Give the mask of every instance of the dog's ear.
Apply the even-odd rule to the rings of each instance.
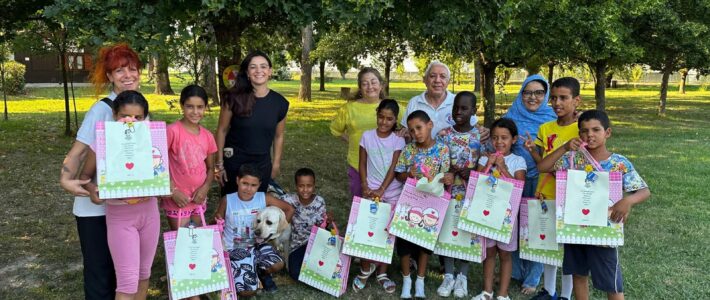
[[[277,230],[279,233],[284,231],[289,225],[289,223],[287,222],[285,213],[280,209],[279,210],[279,222]]]

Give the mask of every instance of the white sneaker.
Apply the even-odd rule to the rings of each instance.
[[[464,275],[460,273],[461,274],[458,274],[455,280],[454,289],[454,297],[458,298],[462,298],[467,296],[468,295],[467,286],[467,277]]]
[[[417,276],[417,278],[415,282],[415,298],[426,298],[425,293],[425,288],[424,277],[421,277]]]
[[[403,276],[402,291],[400,297],[400,298],[405,299],[410,299],[412,298],[411,294],[412,282],[411,275],[407,276]]]
[[[454,287],[455,280],[452,274],[446,274],[445,273],[443,282],[437,290],[438,295],[442,297],[449,297]]]
[[[491,293],[484,291],[481,292],[481,293],[473,297],[471,300],[493,300],[493,295],[492,291]]]

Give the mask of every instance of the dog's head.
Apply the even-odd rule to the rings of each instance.
[[[277,238],[290,226],[286,219],[285,213],[280,208],[273,206],[267,207],[259,213],[254,221],[254,234],[258,243],[268,242],[269,241]]]

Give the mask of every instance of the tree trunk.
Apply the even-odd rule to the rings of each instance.
[[[220,92],[228,90],[222,79],[225,69],[230,66],[235,65],[238,67],[242,59],[241,46],[240,47],[241,37],[244,27],[238,23],[219,23],[221,24],[214,24],[215,36],[217,42],[218,64],[218,69],[216,73],[218,77],[217,81]]]
[[[481,92],[481,83],[482,85],[481,78],[481,64],[482,66],[481,59],[477,58],[474,63],[474,93]]]
[[[304,101],[311,101],[311,86],[312,66],[310,58],[310,54],[313,42],[313,25],[309,24],[302,29],[302,42],[301,65],[301,73],[300,88],[299,92],[298,99]]]
[[[481,80],[483,85],[482,90],[483,90],[484,108],[484,124],[486,127],[490,127],[494,121],[496,115],[495,111],[496,107],[495,102],[495,73],[497,65],[489,63],[481,63],[482,71],[482,78]]]
[[[390,78],[391,74],[392,60],[389,54],[387,55],[386,55],[384,63],[385,67],[385,78],[384,89],[385,95],[389,95]]]
[[[205,89],[209,98],[212,99],[212,106],[219,106],[218,86],[215,67],[215,57],[208,56],[204,58],[203,63],[204,67],[204,74],[200,83]]]
[[[319,91],[325,91],[325,81],[326,77],[325,70],[326,64],[325,60],[323,60],[321,59],[319,63],[320,77],[320,84]]]
[[[666,65],[663,70],[663,73],[661,86],[659,106],[658,114],[661,116],[665,116],[666,106],[667,94],[668,88],[669,78],[672,72],[672,68],[670,66]]]
[[[687,79],[688,73],[688,69],[681,69],[680,71],[681,79],[679,85],[679,93],[681,94],[685,94],[686,91],[685,90]]]
[[[8,120],[7,96],[6,92],[5,79],[5,64],[4,62],[5,58],[3,57],[4,58],[0,58],[0,74],[1,82],[4,104],[4,120]],[[0,52],[0,53],[4,53],[4,46],[3,48]]]
[[[595,79],[595,91],[596,109],[598,110],[605,111],[605,100],[606,78],[606,71],[607,63],[605,60],[594,62],[593,67]]]
[[[170,83],[168,70],[169,62],[166,55],[161,54],[156,55],[158,56],[153,60],[157,62],[155,66],[156,76],[155,93],[161,95],[175,95],[171,87]]]
[[[556,64],[552,62],[550,62],[547,64],[548,68],[548,75],[547,79],[549,83],[553,82],[554,68]]]
[[[61,67],[63,88],[64,92],[65,106],[65,136],[72,136],[72,133],[70,125],[71,122],[70,117],[70,108],[69,97],[67,72],[66,57],[66,50],[61,48],[60,53],[60,61]]]

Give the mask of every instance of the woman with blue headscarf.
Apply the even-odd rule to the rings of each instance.
[[[536,74],[526,78],[521,87],[520,91],[509,110],[502,116],[511,119],[515,122],[519,133],[522,138],[518,138],[517,143],[513,145],[512,152],[517,155],[521,156],[525,159],[527,167],[526,179],[522,197],[534,197],[539,175],[535,161],[524,145],[525,139],[535,140],[540,125],[557,118],[556,114],[548,104],[549,92],[549,83],[541,76]],[[514,280],[522,281],[522,294],[530,294],[534,292],[540,280],[544,266],[540,263],[519,259],[519,251],[514,251],[513,256],[513,269],[512,276]]]

